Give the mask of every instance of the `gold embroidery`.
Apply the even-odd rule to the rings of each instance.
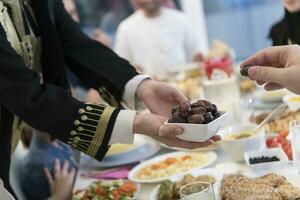
[[[101,117],[100,122],[98,125],[96,132],[96,134],[92,142],[91,148],[90,151],[92,156],[95,157],[97,152],[98,152],[100,146],[103,141],[104,136],[107,129],[107,126],[109,122],[110,117],[115,109],[116,108],[111,107],[107,107],[104,111],[102,116]]]
[[[116,108],[110,107],[99,106],[93,105],[87,105],[86,107],[78,110],[78,112],[80,115],[78,119],[74,121],[75,128],[70,133],[70,137],[68,140],[68,142],[72,147],[84,152],[93,157],[95,157],[103,141],[107,128],[110,118],[115,109]]]
[[[104,87],[100,87],[99,90],[100,96],[108,103],[113,106],[118,107],[119,105],[119,104],[116,100],[114,96],[108,91],[107,91],[106,87],[102,86]]]

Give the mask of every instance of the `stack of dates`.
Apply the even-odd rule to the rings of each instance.
[[[209,102],[205,100],[199,100],[191,104],[190,102],[186,101],[187,102],[182,102],[180,105],[176,106],[172,109],[172,116],[169,120],[168,122],[171,123],[182,123],[203,124],[207,124],[221,116],[220,112],[218,110],[216,105]]]

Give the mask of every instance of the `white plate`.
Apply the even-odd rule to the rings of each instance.
[[[255,98],[260,100],[260,101],[269,103],[282,102],[282,98],[289,93],[288,90],[284,89],[271,91],[266,91],[262,89],[258,89],[254,94],[254,96]]]
[[[216,142],[211,145],[205,147],[194,149],[188,149],[176,147],[171,147],[159,142],[158,143],[164,148],[177,151],[195,152],[198,152],[218,150],[220,147],[220,142],[218,142],[220,141]]]
[[[283,97],[283,100],[288,106],[291,111],[296,111],[300,109],[300,102],[296,101],[290,101],[289,99],[293,97],[299,97],[299,95],[293,94],[288,94],[290,95],[285,95],[287,96]]]
[[[142,160],[144,160],[152,156],[157,153],[160,149],[161,148],[155,141],[150,138],[146,136],[140,135],[136,135],[136,137],[139,137],[139,141],[143,144],[131,151],[124,153],[106,157],[100,162],[95,159],[83,154],[82,155],[80,160],[80,164],[85,166],[94,167],[114,167],[128,164],[140,162]]]
[[[187,152],[178,152],[170,153],[163,155],[159,156],[144,162],[135,167],[129,172],[128,176],[129,180],[134,181],[132,182],[147,183],[156,183],[161,182],[165,180],[167,180],[175,176],[183,175],[191,172],[192,171],[201,169],[208,166],[214,162],[217,158],[217,154],[215,152],[209,151],[211,152],[200,152],[208,155],[208,159],[206,163],[201,166],[197,167],[199,168],[192,169],[186,172],[182,172],[177,174],[172,175],[172,176],[155,179],[149,180],[141,180],[136,178],[135,176],[138,171],[145,167],[161,161],[166,159],[170,157],[176,157],[188,154]]]
[[[89,178],[87,179],[83,179],[79,182],[81,183],[76,183],[73,189],[73,193],[77,191],[78,190],[82,189],[86,189],[90,184],[96,181],[100,181],[110,183],[116,180],[108,181],[110,180],[105,180],[93,179]],[[135,194],[135,196],[131,199],[135,199],[139,196],[141,189],[141,185],[138,183],[133,183],[136,185],[137,191]],[[123,181],[127,181],[129,180],[125,180]]]
[[[184,130],[183,134],[178,136],[177,137],[182,140],[186,141],[195,142],[204,142],[206,141],[215,135],[219,130],[223,123],[225,123],[227,117],[227,113],[225,112],[220,112],[222,115],[218,118],[207,124],[200,124],[180,123],[166,123],[164,124],[173,125],[177,125],[183,128]]]
[[[216,180],[216,182],[214,185],[215,197],[216,195],[217,200],[219,200],[220,183],[222,179],[222,175],[216,172],[217,171],[213,168],[207,168],[209,169],[195,170],[190,173],[190,174],[196,177],[198,176],[207,175],[213,176]],[[160,185],[158,185],[151,191],[150,196],[150,200],[157,200],[157,196],[159,191]],[[175,182],[181,181],[183,179],[184,175],[178,175],[180,176],[175,176],[170,179],[170,181]]]

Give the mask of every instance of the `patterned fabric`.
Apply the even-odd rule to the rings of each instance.
[[[107,98],[116,105],[120,103],[126,83],[138,74],[132,66],[105,46],[92,40],[82,32],[78,26],[65,11],[61,0],[32,0],[31,6],[33,15],[37,19],[23,19],[25,31],[30,33],[30,27],[40,36],[42,53],[40,60],[40,70],[30,68],[22,51],[21,45],[14,45],[14,37],[18,34],[19,28],[14,29],[17,25],[14,17],[10,18],[13,14],[12,9],[6,4],[1,3],[0,12],[0,94],[1,110],[0,133],[0,177],[4,181],[5,187],[11,192],[8,173],[10,163],[11,139],[14,116],[18,116],[23,121],[40,132],[44,132],[100,160],[104,157],[109,147],[108,145],[114,125],[120,109],[114,107],[102,105],[87,105],[73,98],[69,92],[69,82],[65,72],[67,67],[86,85],[97,90],[101,89],[107,94]],[[27,14],[30,10],[24,5]],[[54,6],[49,8],[48,3]],[[18,0],[13,0],[13,5]]]

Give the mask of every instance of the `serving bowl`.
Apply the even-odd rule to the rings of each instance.
[[[232,160],[236,162],[240,162],[244,161],[244,153],[247,151],[253,150],[257,150],[262,148],[265,147],[265,142],[264,129],[262,129],[257,133],[254,135],[250,137],[240,139],[232,140],[226,139],[227,136],[231,134],[238,134],[245,131],[250,131],[255,129],[256,125],[246,124],[241,124],[243,125],[238,125],[232,126],[225,128],[218,132],[222,139],[221,143],[221,147]]]
[[[204,142],[206,141],[215,135],[220,129],[223,123],[225,123],[227,118],[227,113],[225,112],[220,112],[221,116],[207,124],[200,124],[180,123],[170,123],[166,122],[165,124],[170,125],[177,125],[183,128],[184,130],[183,134],[176,137],[178,138],[185,141],[194,142]]]

